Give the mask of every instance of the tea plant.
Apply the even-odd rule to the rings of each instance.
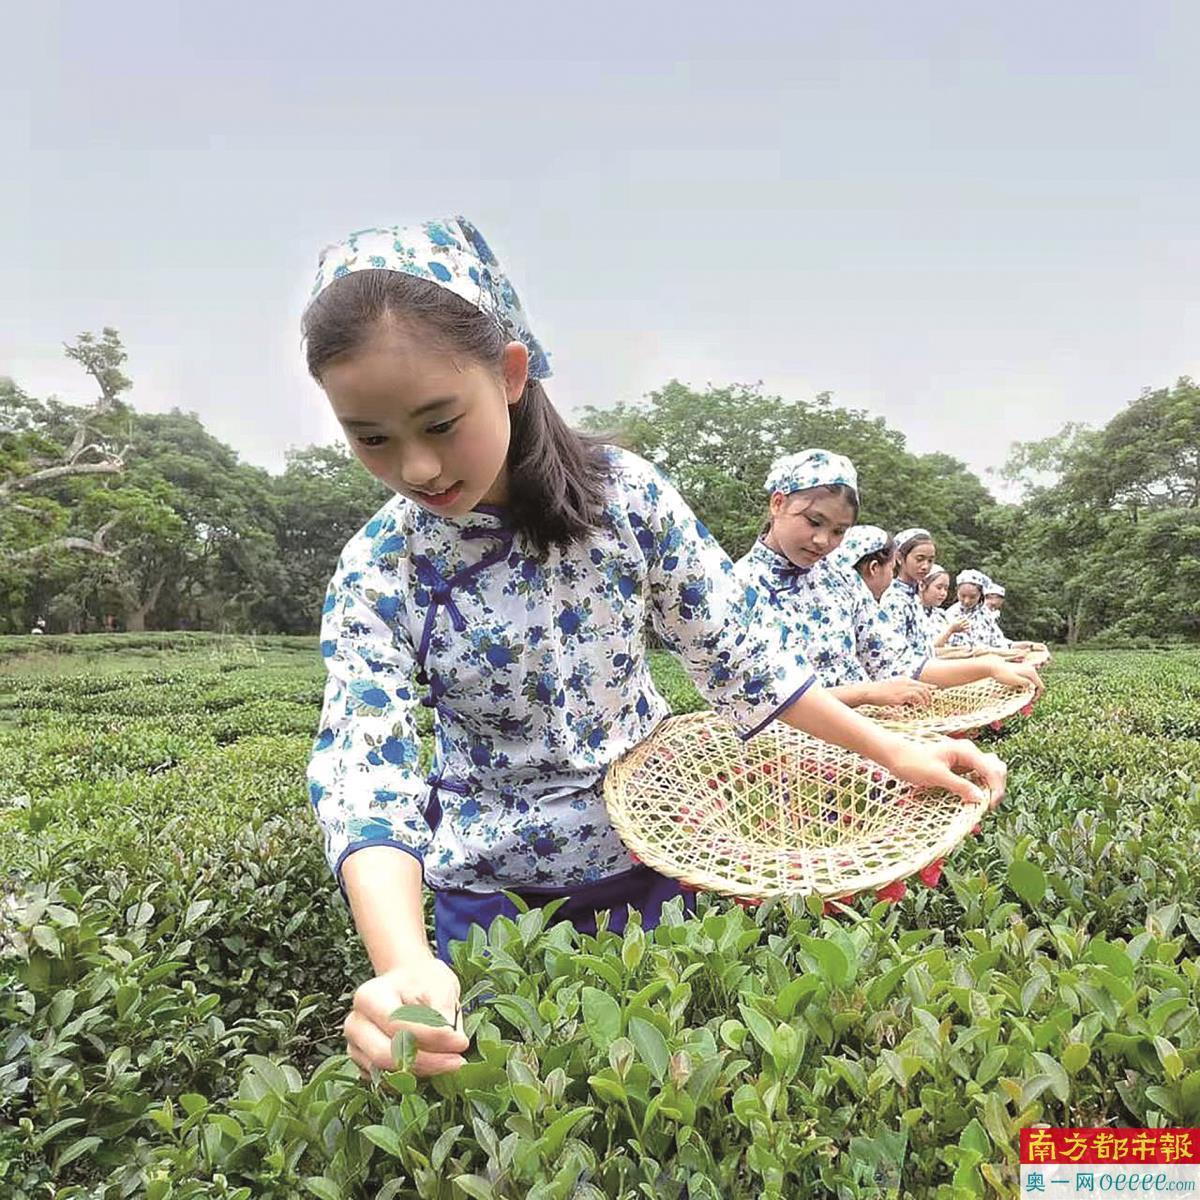
[[[1030,1124],[1200,1124],[1200,841],[1200,653],[1060,654],[1035,713],[987,736],[1011,763],[1010,798],[947,863],[936,888],[912,880],[899,903],[861,901],[824,915],[819,902],[772,902],[749,910],[703,895],[694,919],[673,904],[658,930],[582,935],[538,908],[476,931],[455,950],[472,1046],[460,1073],[420,1082],[407,1069],[412,1046],[397,1038],[397,1069],[365,1082],[343,1054],[340,1027],[353,988],[370,971],[323,860],[301,782],[323,682],[314,649],[279,638],[247,644],[192,635],[123,653],[76,638],[66,659],[31,638],[0,661],[0,1195],[74,1200],[137,1197],[495,1198],[879,1196],[890,1184],[912,1198],[1011,1195],[1020,1127]],[[678,712],[701,702],[672,659],[655,661],[656,679]]]

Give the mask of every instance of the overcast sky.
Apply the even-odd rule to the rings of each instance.
[[[79,331],[114,324],[125,339],[139,409],[190,409],[248,460],[278,470],[289,447],[333,439],[338,432],[302,365],[297,324],[321,247],[355,228],[463,213],[476,222],[504,261],[556,366],[550,394],[563,409],[634,399],[674,376],[696,385],[757,381],[789,398],[830,390],[839,403],[885,416],[919,452],[944,449],[981,471],[1002,463],[1011,442],[1052,434],[1068,419],[1102,423],[1142,390],[1200,373],[1197,114],[1200,110],[1200,6],[1186,1],[811,3],[402,4],[225,3],[39,3],[5,6],[6,61],[0,82],[1,369],[32,393],[87,401],[92,392],[60,346]]]

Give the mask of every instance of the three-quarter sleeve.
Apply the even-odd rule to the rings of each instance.
[[[416,664],[410,637],[397,619],[403,600],[350,543],[327,590],[322,622],[321,645],[327,676],[321,720],[307,773],[310,798],[324,835],[326,858],[341,887],[341,865],[348,855],[366,846],[384,845],[402,849],[422,861],[432,835],[423,810],[427,791],[419,769],[419,739],[414,718],[416,703],[412,685]]]
[[[628,467],[629,517],[646,560],[651,624],[662,641],[678,657],[702,694],[749,738],[775,719],[817,680],[809,663],[797,643],[785,646],[785,625],[756,613],[753,588],[737,578],[731,560],[672,484],[648,464],[635,460],[636,467]]]
[[[917,679],[928,661],[928,656],[913,653],[905,639],[881,613],[878,603],[861,580],[849,580],[853,592],[852,615],[858,659],[869,678],[876,681],[907,675]]]

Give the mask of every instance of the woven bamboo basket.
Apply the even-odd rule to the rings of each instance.
[[[939,647],[934,651],[937,657],[953,660],[967,659],[991,655],[1007,661],[1022,661],[1028,651],[1011,648],[994,647],[979,644],[967,646]]]
[[[993,654],[1007,661],[1014,662],[1026,662],[1031,652],[1028,648],[1009,647],[981,647],[977,649],[980,654]]]
[[[936,647],[934,652],[936,657],[949,660],[960,660],[978,656],[979,650],[973,646],[943,646]]]
[[[776,721],[745,743],[729,723],[708,710],[665,719],[650,737],[609,768],[603,787],[610,820],[624,843],[639,861],[691,888],[751,899],[794,894],[835,898],[885,886],[922,870],[954,849],[980,820],[987,803],[968,804],[955,794],[911,786],[870,761]]]
[[[1051,654],[1048,648],[1042,644],[1036,643],[1030,648],[1003,648],[983,646],[969,646],[939,647],[935,649],[936,657],[948,660],[962,660],[991,654],[1007,661],[1028,663],[1038,668],[1050,661]]]
[[[1030,643],[1029,646],[1012,646],[1003,648],[975,647],[978,654],[994,654],[1007,661],[1032,665],[1039,668],[1047,663],[1051,657],[1048,647],[1040,643]]]
[[[951,734],[975,729],[1007,719],[1029,706],[1033,700],[1035,689],[1032,683],[1022,688],[1008,687],[991,677],[934,691],[929,706],[859,706],[858,712],[892,729],[903,732]]]

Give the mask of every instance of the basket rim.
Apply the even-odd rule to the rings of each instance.
[[[889,729],[902,732],[956,733],[1009,719],[1032,703],[1036,689],[1031,682],[1020,688],[1005,688],[1005,694],[998,698],[982,712],[952,712],[939,716],[924,716],[921,709],[913,708],[911,714],[895,715],[896,706],[884,707],[872,705],[860,706],[857,711]],[[994,681],[989,678],[939,689],[939,696],[967,701],[971,690],[980,691],[982,685],[991,685]]]
[[[710,729],[718,722],[733,727],[710,709],[666,716],[657,724],[651,734],[609,767],[604,780],[604,796],[610,820],[619,837],[638,861],[692,889],[760,901],[776,897],[813,895],[833,901],[855,893],[875,890],[915,874],[948,855],[961,844],[990,809],[990,798],[985,787],[983,800],[971,803],[939,789],[919,789],[920,794],[941,804],[950,798],[960,807],[940,828],[937,835],[922,842],[920,850],[878,867],[846,873],[846,879],[822,885],[812,863],[850,855],[852,865],[862,854],[862,837],[857,836],[819,847],[775,852],[777,864],[785,855],[791,871],[803,870],[803,879],[790,877],[786,885],[775,879],[756,878],[748,870],[738,875],[680,863],[639,831],[622,801],[621,788],[659,748],[666,732],[684,732],[691,726]],[[818,743],[818,739],[777,721],[766,728],[781,727],[785,738]],[[871,760],[842,751],[846,756],[893,780],[898,778]],[[916,742],[941,743],[943,738],[919,732],[902,735]]]

